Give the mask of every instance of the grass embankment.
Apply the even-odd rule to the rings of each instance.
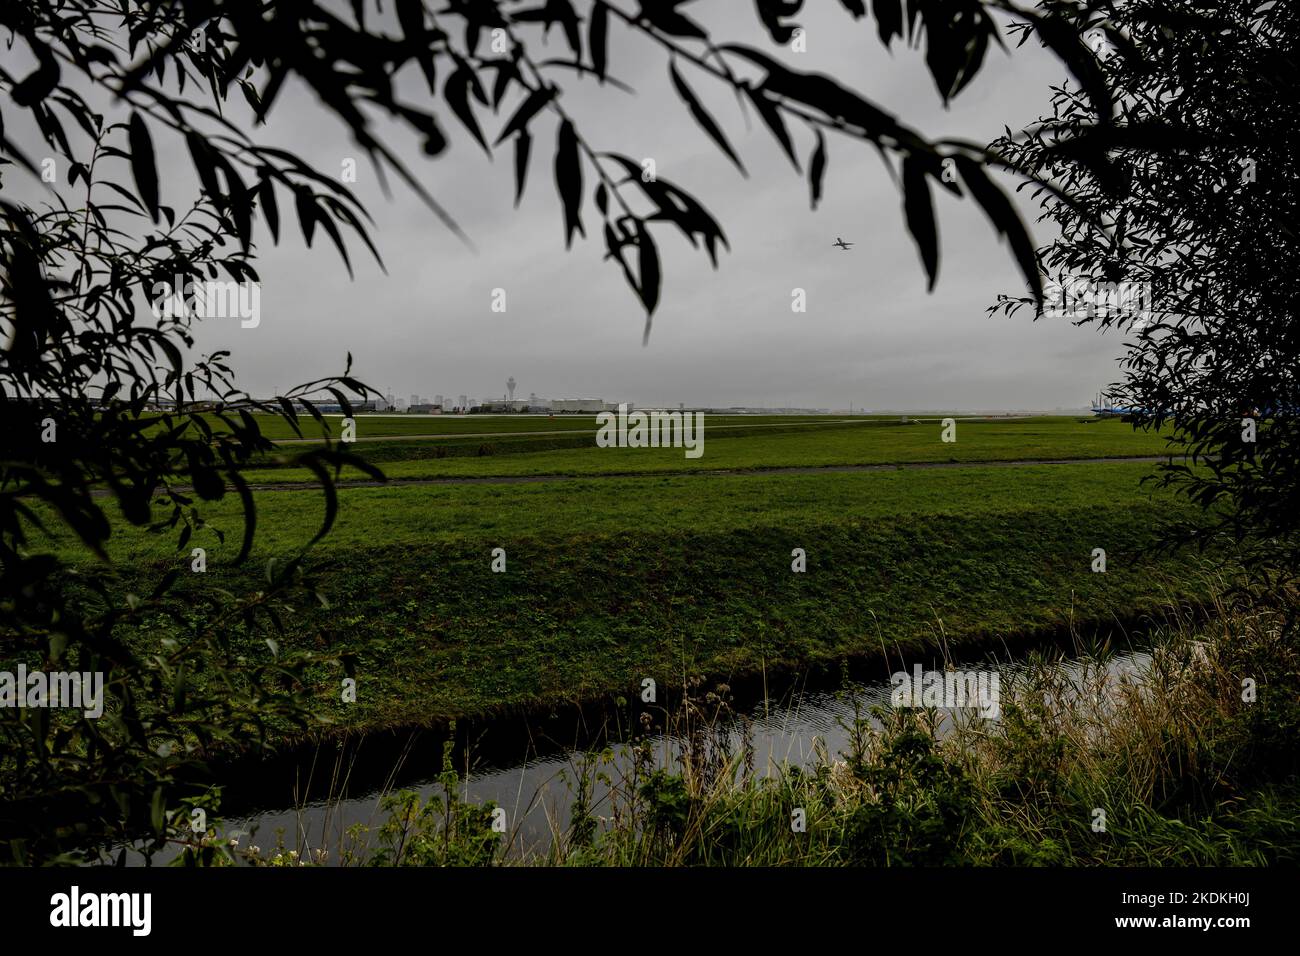
[[[1098,421],[1063,418],[1044,418],[1021,421],[959,421],[954,442],[943,442],[938,422],[903,425],[890,420],[843,424],[787,424],[778,429],[712,428],[712,419],[706,416],[704,455],[688,460],[681,449],[594,448],[595,423],[588,423],[586,437],[496,439],[464,445],[440,439],[421,442],[357,443],[347,449],[380,465],[392,479],[456,477],[657,473],[870,464],[1144,457],[1168,453],[1163,436],[1136,430],[1118,420]],[[316,477],[307,469],[282,467],[246,470],[245,475],[252,482],[312,482]],[[369,478],[363,472],[347,469],[343,478]],[[286,454],[303,446],[284,446]]]
[[[342,725],[359,729],[401,725],[629,692],[645,677],[676,684],[686,675],[737,676],[784,665],[806,667],[879,652],[988,641],[1080,621],[1127,618],[1169,600],[1201,598],[1200,580],[1186,556],[1150,555],[1160,524],[1183,511],[1171,498],[1154,497],[1136,484],[1151,466],[1126,463],[811,475],[677,476],[503,486],[431,486],[343,491],[338,525],[311,557],[332,608],[308,610],[288,621],[281,645],[352,650],[358,655],[358,702],[338,702],[338,673],[317,673],[324,705]],[[263,560],[305,542],[322,514],[319,494],[271,491],[258,496],[258,548],[249,571],[222,569],[220,559],[235,550],[198,536],[193,543],[210,547],[207,575],[181,575],[180,588],[255,587]],[[136,532],[113,541],[114,558],[145,578],[180,563],[166,542]],[[251,657],[270,654],[262,639],[234,630],[234,647]],[[234,534],[236,507],[223,501],[209,518]],[[166,633],[161,626],[129,636],[142,649]],[[794,547],[807,551],[807,573],[790,571]],[[1107,573],[1091,571],[1093,548],[1107,550]],[[493,573],[491,548],[506,550],[506,572]]]

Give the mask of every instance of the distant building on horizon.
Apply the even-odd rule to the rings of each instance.
[[[557,413],[594,413],[617,410],[618,405],[607,403],[600,399],[555,399],[550,402],[551,411]],[[626,403],[629,411],[634,407],[631,403]]]

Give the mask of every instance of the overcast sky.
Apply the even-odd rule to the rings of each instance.
[[[744,179],[697,127],[671,88],[662,51],[613,24],[610,73],[635,87],[635,97],[563,73],[566,106],[595,147],[655,159],[659,174],[699,197],[721,223],[731,246],[716,270],[668,224],[656,229],[666,282],[648,345],[642,346],[643,312],[616,265],[606,262],[587,172],[584,218],[589,236],[566,253],[552,170],[553,122],[538,118],[527,195],[513,208],[513,151],[507,142],[490,162],[443,107],[437,110],[453,146],[440,158],[423,157],[413,140],[390,128],[388,139],[471,238],[476,250],[465,247],[401,184],[387,199],[342,126],[301,87],[286,89],[256,139],[287,147],[336,175],[346,157],[358,158],[356,191],[370,209],[387,276],[356,246],[352,281],[324,236],[307,251],[292,220],[284,225],[279,246],[261,245],[258,267],[263,279],[260,327],[242,330],[234,320],[204,322],[198,340],[203,349],[230,348],[242,387],[258,395],[338,370],[350,349],[358,378],[395,395],[500,397],[514,375],[518,396],[601,398],[651,404],[957,409],[1080,407],[1118,374],[1119,339],[1057,319],[993,318],[984,313],[998,293],[1024,289],[1012,257],[974,205],[939,194],[941,276],[932,295],[901,214],[900,197],[873,148],[831,136],[823,205],[810,212],[808,189],[763,127],[742,115],[732,94],[686,63],[679,68],[725,129],[750,172]],[[797,67],[832,74],[931,137],[962,136],[983,142],[1040,116],[1063,69],[1033,43],[1008,55],[994,50],[974,83],[945,111],[918,51],[882,48],[871,21],[852,21],[837,3],[812,3],[800,18],[807,31],[807,53],[778,51],[741,0],[702,0],[686,9],[719,39],[749,42]],[[159,132],[156,137],[165,201],[178,201],[190,174],[184,146]],[[427,94],[418,73],[399,76],[399,90],[412,102]],[[807,313],[791,313],[791,289],[806,289]],[[507,290],[507,312],[491,312],[492,289]],[[542,55],[567,55],[558,29]],[[509,116],[482,118],[489,141]],[[803,157],[812,149],[811,135],[791,128]],[[857,244],[848,253],[831,247],[837,235]]]

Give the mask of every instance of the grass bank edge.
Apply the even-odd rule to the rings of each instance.
[[[1143,509],[1028,515],[1010,526],[999,516],[968,517],[921,529],[904,519],[858,527],[827,524],[657,538],[627,534],[557,543],[540,540],[516,542],[513,570],[501,576],[483,572],[481,555],[472,547],[425,557],[383,547],[323,561],[313,572],[331,607],[309,609],[290,621],[277,644],[355,654],[359,701],[347,705],[335,699],[341,672],[312,671],[320,711],[332,721],[307,738],[445,724],[448,720],[511,715],[633,696],[646,676],[669,688],[689,679],[739,680],[768,672],[824,670],[883,655],[899,660],[943,648],[976,655],[1073,628],[1118,634],[1141,619],[1208,602],[1230,563],[1220,554],[1149,552],[1157,536]],[[1107,573],[1091,572],[1086,544],[1100,536],[1112,543]],[[233,633],[234,651],[259,660],[271,653],[260,639]],[[795,540],[808,547],[809,572],[793,573],[789,555]],[[161,634],[145,630],[128,637],[144,648]]]

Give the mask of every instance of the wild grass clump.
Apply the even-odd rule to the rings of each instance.
[[[1247,865],[1300,860],[1300,744],[1299,655],[1285,604],[1222,597],[1208,621],[1176,620],[1160,633],[1141,676],[1114,672],[1103,658],[1092,660],[1079,672],[1038,665],[1003,703],[1003,720],[993,733],[959,732],[950,743],[962,748],[980,798],[967,850],[971,862],[995,864],[1146,865]]]

